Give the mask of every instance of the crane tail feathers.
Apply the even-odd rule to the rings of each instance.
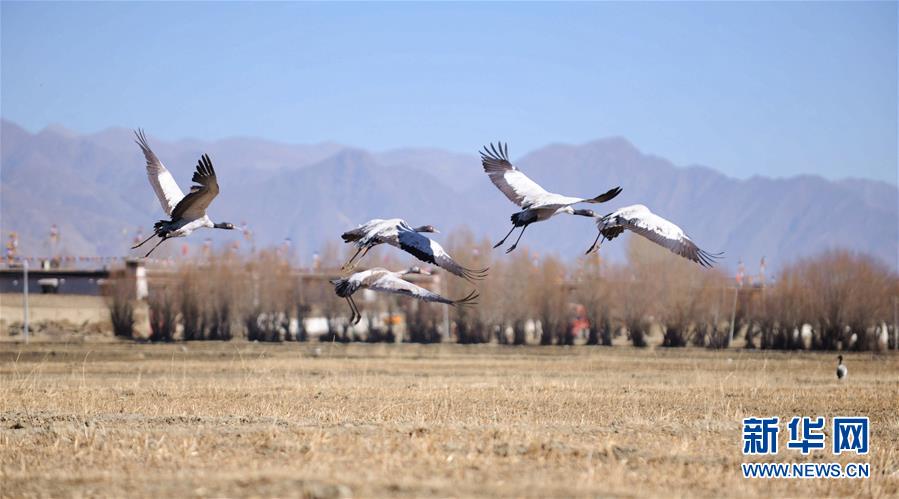
[[[161,237],[165,237],[173,230],[170,224],[173,222],[166,220],[159,220],[154,224],[153,229],[157,236]]]
[[[364,235],[364,231],[359,230],[355,229],[346,232],[341,235],[341,237],[345,243],[354,242],[360,240]]]
[[[343,297],[347,297],[352,294],[350,284],[348,279],[332,279],[328,281],[335,286],[335,292],[338,296]]]
[[[596,197],[587,200],[587,202],[594,203],[603,203],[609,201],[613,199],[622,192],[622,187],[618,186]]]

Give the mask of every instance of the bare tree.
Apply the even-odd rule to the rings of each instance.
[[[745,285],[734,292],[722,271],[702,269],[639,237],[630,237],[627,264],[611,264],[594,255],[569,263],[554,257],[537,258],[524,247],[511,255],[495,256],[489,240],[476,238],[465,228],[450,232],[444,246],[465,266],[491,269],[487,279],[473,284],[442,272],[392,248],[372,250],[360,265],[364,268],[379,266],[394,269],[417,265],[436,271],[433,280],[422,278],[421,283],[446,296],[464,296],[476,285],[480,295],[478,308],[452,308],[374,293],[363,293],[359,300],[369,330],[365,341],[393,341],[402,333],[407,341],[438,342],[445,311],[452,322],[447,334],[454,333],[460,343],[498,342],[520,345],[535,341],[527,335],[534,323],[542,344],[574,344],[571,317],[583,315],[589,325],[587,344],[612,345],[612,335],[624,330],[633,346],[647,346],[649,331],[661,331],[662,346],[698,345],[719,348],[729,346],[729,308],[736,296],[736,332],[745,331],[747,347],[786,349],[804,348],[865,350],[875,348],[884,323],[893,322],[893,298],[899,295],[899,278],[891,268],[867,255],[838,250],[828,251],[784,267],[774,282]],[[295,268],[281,250],[261,250],[247,256],[231,251],[183,262],[176,272],[154,272],[150,282],[149,311],[152,341],[173,341],[180,328],[183,340],[228,339],[244,330],[248,338],[263,341],[306,340],[305,318],[324,317],[330,330],[320,338],[325,341],[360,341],[365,327],[347,324],[348,308],[326,279],[338,275],[347,249],[332,242],[322,250],[312,271]],[[134,282],[115,277],[105,289],[116,336],[131,337],[134,319],[130,295]]]
[[[580,259],[576,272],[577,285],[574,297],[583,306],[589,326],[587,345],[598,345],[611,346],[612,342],[610,315],[610,295],[611,285],[604,277],[603,273],[608,271],[607,266],[597,252]]]
[[[108,286],[104,289],[106,296],[106,300],[110,313],[110,317],[113,328],[113,334],[116,336],[129,339],[133,337],[135,320],[134,318],[133,291],[135,287],[134,279],[127,277],[123,272],[110,280]]]
[[[523,345],[527,343],[526,325],[529,320],[537,318],[532,305],[532,283],[536,276],[536,269],[532,262],[533,257],[527,248],[521,248],[509,256],[507,262],[496,269],[500,280],[498,285],[501,289],[501,294],[497,301],[497,307],[501,312],[500,323],[509,325],[512,329],[512,345]]]
[[[550,256],[544,258],[540,263],[535,278],[530,282],[531,300],[531,307],[539,319],[541,328],[540,345],[550,345],[554,343],[565,344],[573,343],[568,330],[568,289],[566,281],[566,268],[558,258]]]
[[[174,299],[174,295],[169,286],[162,286],[154,290],[151,290],[148,298],[151,333],[149,340],[155,342],[169,342],[173,341],[177,323],[177,311]]]
[[[486,280],[477,282],[479,289],[479,306],[475,309],[468,307],[454,307],[452,315],[454,319],[457,343],[485,343],[491,341],[495,322],[501,321],[501,316],[497,316],[496,303],[498,299],[497,292],[490,288],[491,284]],[[459,263],[470,268],[483,268],[489,266],[490,251],[486,240],[477,243],[472,232],[466,228],[460,228],[452,231],[447,239],[446,247],[448,252],[458,259]],[[465,296],[471,289],[472,283],[444,274],[441,281],[446,296]]]

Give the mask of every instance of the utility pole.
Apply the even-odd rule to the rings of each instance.
[[[716,330],[719,325],[719,316],[721,307],[724,300],[724,296],[726,288],[726,285],[722,285],[721,293],[717,301],[715,310],[714,315],[714,322]]]
[[[442,342],[446,343],[450,341],[450,325],[448,312],[449,306],[441,307],[443,310],[443,325]],[[444,296],[448,296],[448,286],[446,281],[441,278],[443,277],[439,274],[434,276],[434,280],[438,281],[440,291]]]
[[[735,325],[735,314],[737,301],[738,291],[740,289],[735,286],[734,291],[734,296],[732,308],[732,314],[730,326],[729,339],[728,348],[732,345],[734,333]]]
[[[29,277],[28,275],[29,265],[27,259],[22,259],[23,269],[23,309],[24,313],[23,322],[23,330],[24,340],[26,344],[29,342],[29,314],[28,291],[28,281]]]

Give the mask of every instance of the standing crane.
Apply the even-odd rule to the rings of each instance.
[[[621,192],[621,187],[616,187],[594,198],[576,198],[548,192],[508,161],[508,145],[499,143],[495,146],[491,143],[480,152],[484,170],[497,188],[511,201],[524,209],[510,216],[513,226],[503,239],[496,244],[494,248],[501,246],[517,227],[522,227],[521,232],[513,245],[507,249],[506,253],[513,252],[529,224],[546,220],[558,214],[563,213],[588,217],[596,217],[596,213],[588,209],[573,209],[572,206],[579,203],[602,203],[611,200]]]
[[[838,359],[838,365],[836,369],[836,374],[838,379],[842,379],[846,377],[848,373],[848,369],[843,363],[843,356],[839,354]]]
[[[199,228],[211,228],[232,230],[236,227],[230,223],[213,223],[206,213],[207,208],[219,192],[216,174],[209,156],[203,153],[191,180],[200,185],[192,185],[189,193],[185,196],[169,171],[150,148],[143,130],[135,131],[136,141],[145,156],[147,173],[150,184],[157,196],[163,209],[171,220],[161,220],[154,224],[154,233],[131,249],[135,249],[143,245],[157,235],[161,240],[144,256],[147,257],[160,245],[168,239],[176,237],[186,237]]]

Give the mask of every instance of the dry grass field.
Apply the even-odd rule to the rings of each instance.
[[[897,497],[899,491],[899,359],[896,355],[848,354],[849,378],[841,383],[834,378],[835,354],[612,348],[381,345],[257,344],[236,341],[227,343],[156,345],[114,344],[0,344],[0,497],[328,497],[601,496],[808,497],[839,496]],[[866,415],[871,418],[871,453],[865,457],[832,456],[828,450],[806,457],[784,447],[787,426],[782,423],[780,461],[870,461],[871,479],[746,480],[740,476],[742,417]]]

